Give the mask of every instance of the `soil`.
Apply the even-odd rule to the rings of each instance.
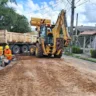
[[[62,59],[52,58],[38,58],[30,56],[18,56],[18,58],[17,63],[10,67],[8,66],[2,70],[0,70],[0,96],[96,96],[96,74],[94,74],[89,71],[82,70],[77,67],[73,66],[78,62],[69,61],[65,59],[61,58]]]

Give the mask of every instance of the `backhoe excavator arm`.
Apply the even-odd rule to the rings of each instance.
[[[57,45],[56,47],[57,40],[56,42],[57,38],[59,38],[63,37],[64,42],[64,46],[67,46],[70,40],[71,40],[71,36],[70,38],[67,28],[67,24],[66,15],[66,11],[65,10],[61,10],[61,12],[58,17],[57,21],[54,28],[52,30],[54,37],[53,35],[54,39],[54,44],[53,53],[52,53],[53,55],[56,51],[56,50]],[[60,31],[61,29],[62,33],[61,35]],[[62,41],[61,43],[63,43]]]

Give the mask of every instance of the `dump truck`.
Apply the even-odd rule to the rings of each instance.
[[[61,58],[63,51],[64,47],[67,47],[71,39],[67,29],[67,23],[66,16],[66,12],[65,10],[61,10],[61,11],[58,17],[55,25],[53,25],[51,24],[51,20],[47,19],[35,18],[31,18],[30,24],[33,26],[36,26],[36,29],[38,33],[38,38],[36,42],[36,46],[34,46],[31,48],[30,49],[31,54],[33,54],[34,56],[34,54],[38,57],[49,56],[49,57],[53,56],[57,58]]]
[[[37,35],[32,34],[31,32],[29,33],[23,33],[9,32],[6,30],[0,30],[0,44],[1,46],[5,46],[7,43],[9,45],[11,49],[13,54],[25,53],[29,51],[30,51],[30,47],[34,45],[37,45],[35,44],[37,39]]]

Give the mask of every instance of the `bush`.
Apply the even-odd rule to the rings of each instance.
[[[96,58],[96,50],[90,50],[91,56],[91,57]]]
[[[78,47],[74,46],[73,48],[72,46],[72,53],[76,53],[79,54],[83,53],[83,50]]]

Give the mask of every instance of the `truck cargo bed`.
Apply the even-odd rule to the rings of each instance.
[[[32,43],[36,42],[37,36],[38,35],[33,35],[29,33],[19,33],[13,32],[9,32],[6,30],[0,30],[0,43],[21,43],[19,42],[24,43]]]

